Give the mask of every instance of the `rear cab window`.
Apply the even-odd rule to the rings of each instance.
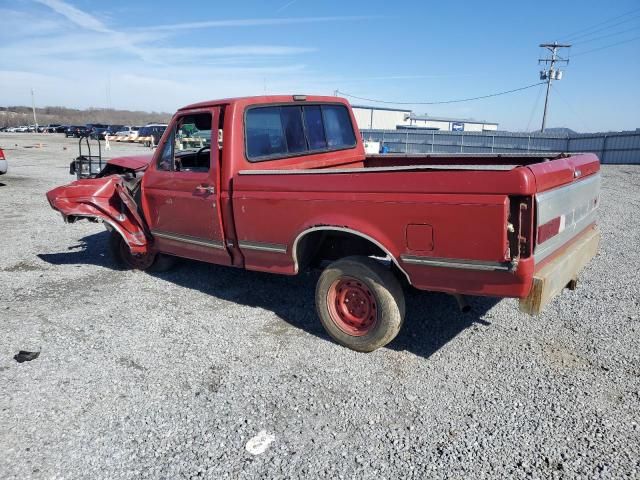
[[[249,161],[255,162],[352,148],[356,146],[356,138],[348,110],[343,104],[318,104],[288,105],[253,106],[246,111],[245,124],[245,132],[246,154]]]

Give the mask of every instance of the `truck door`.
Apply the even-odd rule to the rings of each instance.
[[[203,110],[191,111],[175,117],[142,181],[142,205],[154,239],[154,246],[157,250],[179,256],[220,264],[231,264],[231,259],[225,245],[219,205],[219,178],[220,174],[219,151],[217,138],[220,114],[220,108],[208,108]]]

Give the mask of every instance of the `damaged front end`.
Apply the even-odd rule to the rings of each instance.
[[[89,179],[81,179],[64,186],[57,187],[46,194],[52,208],[60,212],[67,223],[73,223],[81,218],[96,222],[104,222],[108,229],[116,230],[128,245],[133,254],[143,254],[148,252],[151,238],[146,223],[140,214],[134,198],[135,193],[139,188],[141,177],[130,174],[126,176],[118,175]]]

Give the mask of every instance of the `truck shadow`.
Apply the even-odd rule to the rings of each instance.
[[[187,260],[183,260],[170,272],[149,274],[181,287],[196,290],[220,299],[247,306],[271,311],[288,324],[327,341],[333,341],[325,332],[316,316],[314,299],[315,287],[319,272],[306,272],[294,277],[247,271]],[[491,325],[482,318],[499,300],[494,298],[476,297],[469,299],[472,309],[467,314],[460,311],[455,300],[447,294],[423,292],[410,288],[405,291],[406,311],[405,323],[399,336],[386,347],[398,351],[407,351],[419,356],[428,358],[466,329],[474,325]],[[37,255],[42,260],[53,265],[91,264],[107,268],[118,269],[107,252],[108,232],[103,232],[84,237],[79,244],[71,247],[67,252]]]

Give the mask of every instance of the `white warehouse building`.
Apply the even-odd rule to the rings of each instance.
[[[389,108],[379,107],[358,106],[352,105],[352,109],[359,129],[387,129],[385,130],[396,129],[397,125],[402,125],[406,123],[406,119],[412,114],[412,110],[401,110]]]
[[[415,115],[411,110],[354,105],[352,107],[359,129],[378,129],[391,130],[399,128],[408,128],[447,131],[466,131],[471,132],[494,131],[498,130],[498,123],[481,120],[467,119],[461,119]]]

